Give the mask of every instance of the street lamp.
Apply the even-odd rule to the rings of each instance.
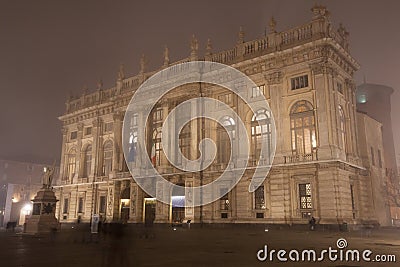
[[[26,215],[30,215],[32,211],[32,205],[30,204],[26,204],[22,209],[23,214]]]

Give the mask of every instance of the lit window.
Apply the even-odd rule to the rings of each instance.
[[[220,199],[220,210],[223,211],[229,210],[230,208],[229,194],[227,188],[221,188],[220,190],[220,194],[224,194]]]
[[[270,111],[263,109],[259,110],[253,115],[251,123],[252,150],[254,160],[259,160],[261,153],[261,149],[263,141],[266,145],[267,152],[265,150],[268,160],[271,150],[271,142],[272,134],[271,130]]]
[[[302,183],[304,184],[299,184],[299,193],[300,209],[302,210],[308,210],[312,209],[312,200],[311,183]],[[308,214],[308,212],[306,211],[305,212]]]
[[[231,147],[231,143],[230,138],[235,139],[235,123],[234,119],[228,116],[224,116],[221,120],[217,127],[218,143],[217,141],[218,146],[217,157],[219,163],[225,163],[229,162],[230,157],[231,153],[230,150],[232,149]]]
[[[66,169],[66,174],[65,176],[66,180],[70,180],[74,177],[76,169],[76,149],[72,147],[66,156],[66,162],[67,160]]]
[[[258,210],[267,208],[265,206],[265,195],[264,190],[265,192],[264,185],[262,185],[256,189],[254,193],[255,199],[255,206],[254,208]]]
[[[104,144],[103,149],[103,175],[107,177],[112,170],[112,166],[113,150],[113,145],[111,141],[108,141]]]
[[[92,146],[90,145],[89,144],[86,148],[84,156],[84,162],[83,166],[84,168],[83,173],[83,177],[89,177],[90,173],[91,175],[91,171],[92,153]]]
[[[159,127],[159,128],[153,131],[152,145],[151,150],[151,159],[153,166],[160,166],[161,164],[161,158],[162,144],[161,146],[162,134],[161,127]]]
[[[162,146],[161,142],[162,134],[162,128],[163,114],[163,108],[159,107],[158,107],[153,110],[153,112],[151,118],[152,118],[151,133],[149,145],[150,145],[150,158],[153,165],[154,166],[159,166],[161,163],[161,156]]]
[[[257,96],[265,95],[265,86],[264,84],[256,87],[254,87],[252,89],[252,98],[259,97]]]
[[[313,153],[317,146],[316,135],[315,122],[313,106],[307,101],[299,101],[294,104],[291,110],[290,115],[291,126],[292,148],[293,153],[298,154],[308,154]]]

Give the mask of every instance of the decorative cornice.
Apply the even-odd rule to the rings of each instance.
[[[280,71],[273,71],[275,72],[265,73],[264,76],[265,80],[268,85],[281,84],[283,80],[283,73]]]

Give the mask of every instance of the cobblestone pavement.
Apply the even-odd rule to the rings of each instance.
[[[25,234],[0,231],[1,246],[0,253],[0,267],[17,266],[128,266],[228,266],[373,266],[399,266],[400,256],[400,229],[382,229],[373,231],[369,233],[359,231],[355,232],[323,231],[319,229],[315,231],[309,231],[305,229],[293,229],[274,227],[270,228],[260,227],[208,227],[187,229],[183,227],[155,227],[149,228],[135,227],[113,230],[106,233],[91,235],[87,228],[79,229],[70,226],[53,235],[30,236]],[[301,251],[307,249],[314,249],[318,252],[329,247],[337,249],[336,243],[339,238],[345,238],[348,245],[346,249],[371,250],[373,253],[371,258],[378,254],[396,256],[397,263],[328,261],[327,254],[324,262],[278,262],[276,255],[272,262],[268,260],[261,262],[257,260],[257,252],[267,244],[268,250],[295,249]]]

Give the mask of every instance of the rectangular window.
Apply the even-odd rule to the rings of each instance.
[[[154,111],[153,116],[153,122],[161,122],[163,119],[163,110],[162,108],[158,108]]]
[[[69,205],[69,200],[68,198],[64,198],[63,209],[63,214],[67,214],[68,213]]]
[[[103,213],[103,215],[106,211],[106,196],[100,196],[99,201],[99,213]]]
[[[77,139],[77,131],[74,131],[70,133],[70,140],[74,140]]]
[[[381,152],[378,148],[378,163],[380,168],[382,168],[383,164],[382,163],[382,159]]]
[[[224,211],[225,210],[229,210],[230,206],[229,197],[227,192],[227,188],[222,188],[220,189],[221,195],[224,194],[220,199],[220,210]]]
[[[83,213],[84,202],[84,198],[83,197],[79,197],[78,200],[78,213]]]
[[[134,113],[131,118],[131,126],[138,126],[138,113]]]
[[[265,209],[265,190],[263,185],[259,187],[255,190],[254,196],[255,194],[255,207],[254,207],[256,210]]]
[[[308,81],[308,75],[302,75],[297,77],[291,78],[291,90],[297,90],[295,89],[305,88],[309,86]]]
[[[218,100],[230,106],[233,104],[232,95],[233,94],[230,93],[226,94],[222,94],[218,96]]]
[[[253,87],[252,89],[252,98],[259,97],[257,96],[265,95],[265,85],[263,84],[264,85],[260,85],[256,87]]]
[[[370,147],[371,159],[372,165],[375,166],[375,159],[373,147],[372,146]]]
[[[110,123],[105,123],[104,130],[105,133],[112,132],[113,128],[113,122],[108,122]]]
[[[85,136],[93,134],[92,133],[92,127],[86,127],[84,131],[84,134]]]
[[[350,185],[350,189],[351,199],[352,208],[353,212],[355,210],[355,206],[354,193],[354,186],[352,185]]]
[[[305,183],[303,184],[299,184],[299,195],[300,205],[300,209],[304,210],[308,209],[312,209],[312,205],[311,188],[311,183]]]

